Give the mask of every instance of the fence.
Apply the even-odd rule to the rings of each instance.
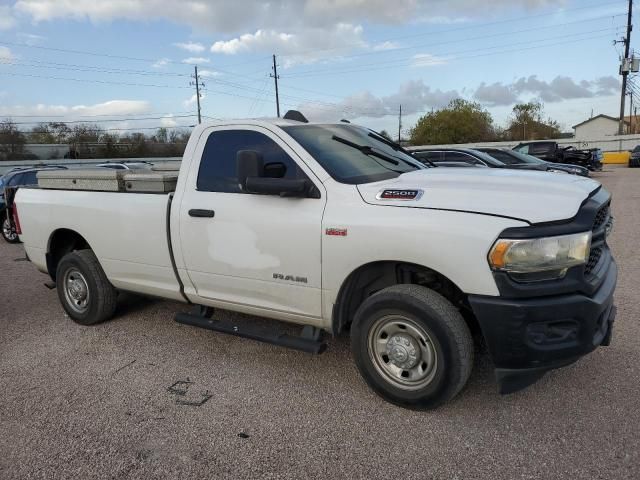
[[[635,146],[640,145],[640,134],[632,135],[610,136],[599,137],[588,141],[572,138],[555,140],[559,145],[568,146],[573,146],[580,149],[599,148],[604,152],[627,152],[633,149]],[[519,141],[508,141],[506,142],[482,142],[465,144],[447,145],[431,145],[419,147],[409,147],[409,149],[424,148],[436,148],[455,147],[462,148],[485,147],[493,147],[512,148],[519,144]]]

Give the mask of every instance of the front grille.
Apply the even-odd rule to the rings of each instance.
[[[610,207],[608,203],[599,208],[596,215],[592,229],[595,231],[602,227],[607,221],[609,217],[609,213]]]
[[[585,275],[589,275],[595,268],[599,261],[602,255],[603,251],[603,247],[596,247],[591,249],[590,253],[589,258],[585,266]]]

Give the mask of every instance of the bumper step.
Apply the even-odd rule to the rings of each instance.
[[[265,332],[246,325],[230,325],[224,324],[216,320],[204,317],[200,315],[189,313],[177,313],[174,320],[178,323],[206,329],[226,334],[258,341],[314,354],[322,354],[326,349],[326,343],[321,340],[321,336],[319,330],[309,326],[304,327],[300,336],[294,336],[280,333]]]

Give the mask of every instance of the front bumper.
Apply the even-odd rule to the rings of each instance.
[[[603,282],[592,296],[578,293],[531,298],[509,298],[469,295],[469,302],[480,325],[495,366],[500,393],[512,393],[528,386],[543,376],[546,371],[568,365],[601,345],[609,345],[616,312],[613,296],[617,280],[617,265],[611,260]]]

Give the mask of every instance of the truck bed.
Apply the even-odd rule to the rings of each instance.
[[[177,300],[183,300],[172,266],[167,235],[167,217],[170,195],[72,190],[50,190],[38,188],[22,188],[17,206],[20,216],[23,233],[21,237],[29,257],[40,270],[47,271],[45,249],[54,231],[68,229],[79,233],[91,246],[100,260],[102,266],[113,285],[120,289],[161,296]]]

